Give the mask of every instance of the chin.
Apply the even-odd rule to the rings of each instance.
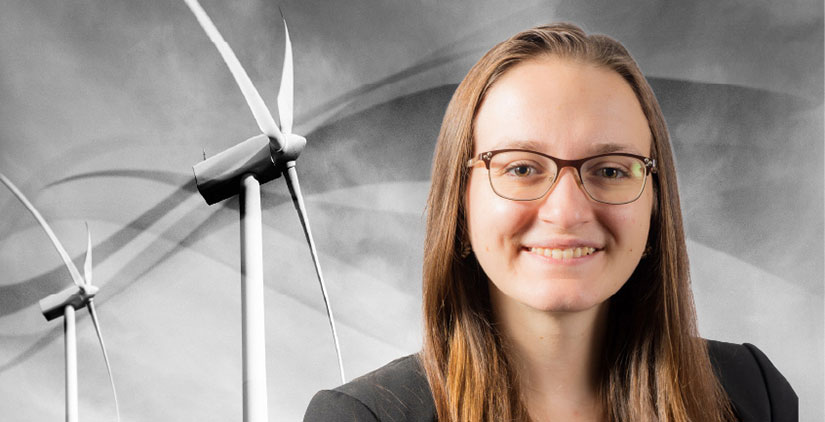
[[[581,300],[580,298],[552,298],[551,300],[533,301],[535,303],[524,303],[528,306],[538,311],[556,313],[569,313],[586,311],[598,305],[603,302],[597,302],[585,300]]]
[[[570,280],[569,284],[564,282],[549,286],[545,283],[540,283],[540,287],[534,288],[529,288],[521,292],[515,297],[511,296],[511,299],[515,299],[527,306],[536,310],[544,312],[577,312],[586,311],[602,303],[607,300],[609,296],[600,294],[592,289],[583,288],[585,283]]]

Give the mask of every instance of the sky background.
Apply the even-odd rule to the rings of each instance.
[[[295,62],[295,131],[309,140],[297,166],[338,323],[347,375],[350,379],[421,348],[420,300],[424,210],[433,148],[444,109],[457,83],[488,48],[520,30],[548,22],[571,20],[590,32],[610,34],[628,47],[653,86],[668,122],[675,153],[701,335],[711,339],[758,345],[790,381],[800,398],[801,421],[825,420],[823,349],[823,235],[823,4],[815,1],[634,1],[437,2],[202,0],[202,4],[238,56],[275,116],[283,50],[279,5],[289,22]],[[256,125],[228,70],[183,1],[5,0],[0,9],[0,171],[13,180],[39,208],[79,264],[85,248],[85,220],[93,237],[98,310],[120,396],[122,421],[241,421],[240,286],[237,198],[208,207],[193,186],[192,165],[258,133]],[[63,324],[43,319],[37,301],[72,283],[60,260],[32,218],[8,191],[0,191],[0,414],[9,421],[60,420],[63,416]],[[279,178],[263,187],[268,385],[270,420],[299,420],[313,393],[339,384],[334,350],[312,263],[284,183]],[[112,420],[114,411],[103,362],[88,316],[81,310],[78,320],[81,420]]]

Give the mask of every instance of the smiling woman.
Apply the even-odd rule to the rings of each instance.
[[[633,59],[619,43],[605,36],[587,35],[574,25],[560,24],[527,30],[494,47],[473,68],[458,87],[445,114],[435,154],[429,200],[424,265],[424,348],[419,354],[403,358],[332,391],[321,391],[310,404],[304,420],[577,421],[671,421],[796,420],[797,398],[789,384],[756,347],[703,340],[697,332],[676,178],[667,130],[656,99]]]
[[[542,168],[538,177],[546,181],[543,195],[527,197],[528,201],[515,201],[500,191],[520,193],[513,178],[526,178],[490,168],[488,177],[477,167],[471,172],[465,199],[468,236],[478,262],[491,282],[490,289],[495,311],[504,326],[520,324],[505,317],[521,315],[513,306],[524,305],[545,312],[551,321],[558,320],[557,312],[584,312],[596,314],[628,279],[638,264],[647,241],[654,192],[644,177],[630,177],[633,163],[640,167],[651,150],[651,133],[642,109],[631,88],[615,71],[563,58],[551,57],[526,61],[510,69],[488,91],[476,117],[474,150],[476,155],[510,146],[513,139],[529,139],[537,151],[568,159],[583,159],[584,171],[557,165],[534,165],[528,169]],[[599,155],[589,158],[609,140],[616,150],[637,154],[639,158],[620,155]],[[593,249],[593,253],[572,257],[581,248]],[[522,159],[506,165],[525,166],[532,161]],[[620,205],[594,201],[611,199]]]

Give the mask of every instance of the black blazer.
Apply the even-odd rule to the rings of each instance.
[[[437,420],[432,394],[417,355],[411,355],[396,360],[377,370],[367,374],[333,390],[321,390],[312,398],[304,417],[304,422],[355,421],[362,422],[428,422]],[[709,355],[716,373],[733,404],[737,417],[743,422],[759,421],[798,422],[798,398],[789,383],[759,349],[748,343],[741,345],[708,340]]]

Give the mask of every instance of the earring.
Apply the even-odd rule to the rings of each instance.
[[[469,241],[468,239],[464,238],[461,240],[460,251],[460,255],[462,259],[467,258],[472,252],[472,246]]]

